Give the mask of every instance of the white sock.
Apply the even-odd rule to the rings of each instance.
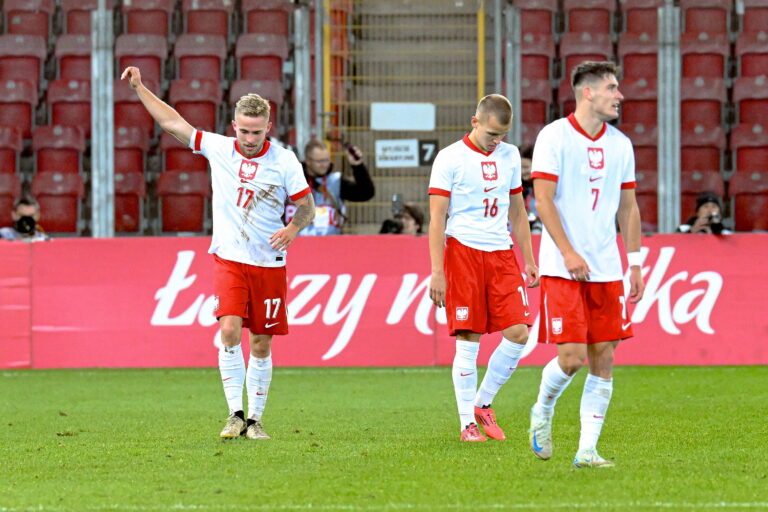
[[[572,380],[572,376],[568,376],[560,367],[558,361],[558,357],[554,357],[543,369],[542,376],[538,398],[533,410],[540,415],[550,417],[553,415],[556,402],[559,397],[568,386]]]
[[[230,415],[235,412],[243,409],[243,386],[245,378],[245,365],[241,347],[242,346],[238,345],[233,347],[222,346],[219,350],[218,358],[221,377],[225,395],[229,408]]]
[[[261,420],[265,406],[272,375],[272,359],[270,354],[265,358],[257,358],[251,355],[249,361],[246,379],[246,383],[248,399],[248,418],[257,420]]]
[[[585,381],[580,407],[581,431],[579,446],[579,453],[583,450],[596,448],[597,443],[599,438],[611,397],[613,388],[612,379],[605,379],[589,374]]]
[[[525,347],[525,344],[518,344],[503,338],[500,343],[490,358],[486,372],[475,398],[475,406],[479,407],[491,405],[498,391],[507,381],[515,370],[521,355]]]
[[[476,342],[456,340],[456,354],[453,362],[452,375],[460,420],[462,429],[466,428],[470,423],[474,423],[474,402],[477,386],[477,366],[476,362],[480,344]]]

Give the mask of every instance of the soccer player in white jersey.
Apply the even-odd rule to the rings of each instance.
[[[139,68],[127,67],[120,78],[127,79],[147,110],[161,127],[195,152],[206,157],[211,165],[213,196],[213,236],[209,251],[214,257],[214,292],[217,302],[215,313],[219,321],[222,345],[219,351],[219,367],[230,415],[220,435],[224,439],[244,435],[249,439],[269,439],[261,422],[272,374],[271,343],[273,335],[288,334],[286,303],[286,250],[301,229],[311,223],[316,208],[300,164],[293,152],[269,143],[265,138],[271,127],[269,103],[256,94],[245,95],[237,102],[232,123],[236,136],[232,138],[195,129],[180,114],[149,91],[142,83]],[[247,371],[240,346],[243,326],[249,329],[250,355]],[[281,222],[287,196],[296,204],[297,210],[291,222],[286,226]],[[243,388],[245,382],[249,404],[247,420],[243,411]]]
[[[462,441],[487,441],[485,436],[504,441],[504,433],[497,423],[492,401],[501,387],[514,372],[528,337],[528,328],[531,324],[525,283],[517,263],[507,225],[509,221],[525,262],[525,274],[530,286],[538,286],[538,270],[534,263],[529,226],[522,196],[520,155],[517,148],[502,141],[511,127],[512,107],[505,97],[495,94],[482,98],[471,121],[472,131],[460,140],[441,150],[434,161],[429,187],[430,209],[429,243],[431,263],[430,297],[437,307],[445,306],[450,334],[457,337],[452,374],[459,415]],[[477,388],[477,358],[481,334],[502,331],[502,340],[491,357],[481,387]],[[485,435],[478,429],[478,422],[483,428]]]
[[[628,256],[630,269],[628,301],[635,304],[642,298],[644,286],[640,265],[640,215],[635,196],[635,175],[633,150],[630,140],[607,122],[617,118],[623,97],[618,88],[619,67],[611,62],[583,62],[573,70],[571,80],[576,99],[575,112],[544,127],[537,137],[532,162],[532,175],[538,211],[544,227],[540,246],[541,298],[539,342],[557,344],[558,355],[544,367],[537,401],[532,408],[529,434],[531,449],[541,460],[552,457],[551,425],[556,401],[588,358],[589,368],[580,405],[581,435],[574,465],[578,467],[612,467],[613,463],[599,456],[596,447],[612,393],[612,368],[615,349],[619,341],[633,336],[623,285],[622,261],[617,244],[615,223],[617,218]]]

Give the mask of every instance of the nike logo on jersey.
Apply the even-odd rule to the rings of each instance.
[[[602,179],[602,176],[597,176],[595,177],[591,177],[590,176],[589,181],[592,182]]]
[[[629,322],[625,324],[622,323],[622,330],[624,330],[628,329],[631,325],[633,323]]]
[[[484,192],[489,192],[499,187],[496,186],[494,187],[488,187],[484,188]]]
[[[468,373],[460,373],[460,376],[464,377],[465,376],[469,376],[473,374],[474,374],[474,372],[470,372]]]
[[[267,323],[265,324],[265,328],[270,328],[274,326],[279,324],[281,322],[278,322],[274,323]]]

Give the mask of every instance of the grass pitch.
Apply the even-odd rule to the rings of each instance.
[[[578,410],[585,370],[581,371],[559,402],[554,422],[555,455],[546,463],[535,458],[527,446],[528,411],[537,393],[541,368],[519,368],[493,404],[508,438],[505,442],[461,443],[449,368],[379,369],[297,369],[276,367],[264,421],[272,441],[218,440],[227,413],[217,369],[12,371],[0,372],[0,512],[125,510],[135,512],[174,510],[209,511],[278,510],[286,511],[515,510],[768,510],[768,367],[617,367],[614,393],[599,447],[602,455],[617,461],[616,469],[573,469],[570,464],[579,440]]]

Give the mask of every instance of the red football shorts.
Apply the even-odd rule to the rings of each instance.
[[[465,330],[483,334],[500,331],[508,327],[519,324],[531,325],[531,320],[525,284],[512,249],[489,252],[466,247],[454,238],[449,237],[445,246],[444,268],[447,282],[446,299],[446,313],[450,335],[455,335],[456,331]]]
[[[632,328],[627,312],[623,281],[603,282],[582,282],[551,276],[541,276],[540,321],[538,339],[540,343],[593,343],[626,339],[633,336]]]
[[[214,292],[217,302],[214,312],[217,319],[227,315],[243,317],[243,327],[247,328],[254,334],[284,335],[288,333],[286,298],[287,284],[285,267],[260,267],[226,260],[214,255]]]

